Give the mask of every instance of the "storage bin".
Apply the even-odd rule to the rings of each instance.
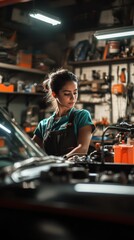
[[[117,163],[123,163],[134,164],[134,145],[120,144],[121,145],[117,145],[113,146],[114,152],[114,162]]]
[[[13,84],[7,85],[3,84],[0,84],[0,92],[14,92],[14,85]]]
[[[26,51],[20,50],[17,55],[17,65],[22,67],[31,68],[32,68],[32,53],[30,53]]]
[[[125,92],[125,86],[124,85],[120,83],[121,84],[113,84],[112,89],[111,90],[113,94],[121,94]]]

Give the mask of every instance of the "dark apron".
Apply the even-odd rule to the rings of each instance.
[[[69,118],[69,122],[67,124],[65,129],[59,130],[54,130],[53,132],[51,125],[52,127],[52,123],[53,119],[51,118],[48,123],[46,129],[46,133],[44,134],[43,143],[45,151],[48,155],[62,156],[66,154],[72,150],[77,146],[77,140],[76,136],[74,132],[74,126],[73,122],[74,118],[74,112],[76,111],[72,111]]]

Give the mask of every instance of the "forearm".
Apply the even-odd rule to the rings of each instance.
[[[67,159],[75,155],[82,156],[82,155],[86,155],[88,151],[87,145],[86,147],[85,147],[80,144],[78,146],[71,151],[65,155],[65,159],[66,157]]]
[[[72,156],[76,155],[80,156],[85,155],[88,153],[89,148],[92,136],[91,132],[88,132],[87,136],[85,133],[83,137],[83,134],[80,135],[78,139],[78,146],[73,149],[73,150],[66,154],[66,158],[72,157]]]

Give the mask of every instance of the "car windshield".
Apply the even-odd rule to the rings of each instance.
[[[46,156],[46,153],[31,140],[30,138],[19,125],[10,115],[4,108],[0,108],[0,166],[5,165],[6,161],[8,165],[8,163],[13,163],[18,161],[22,161],[29,158],[34,157],[42,157]]]

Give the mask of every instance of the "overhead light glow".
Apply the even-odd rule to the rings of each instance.
[[[96,39],[97,38],[99,40],[114,39],[118,38],[129,37],[134,36],[134,26],[131,26],[127,27],[123,27],[111,29],[103,30],[96,31],[94,35]]]
[[[34,18],[41,21],[48,23],[54,26],[60,24],[61,24],[61,22],[58,17],[56,17],[46,13],[42,13],[44,12],[40,13],[42,12],[37,10],[29,13],[30,17]]]

